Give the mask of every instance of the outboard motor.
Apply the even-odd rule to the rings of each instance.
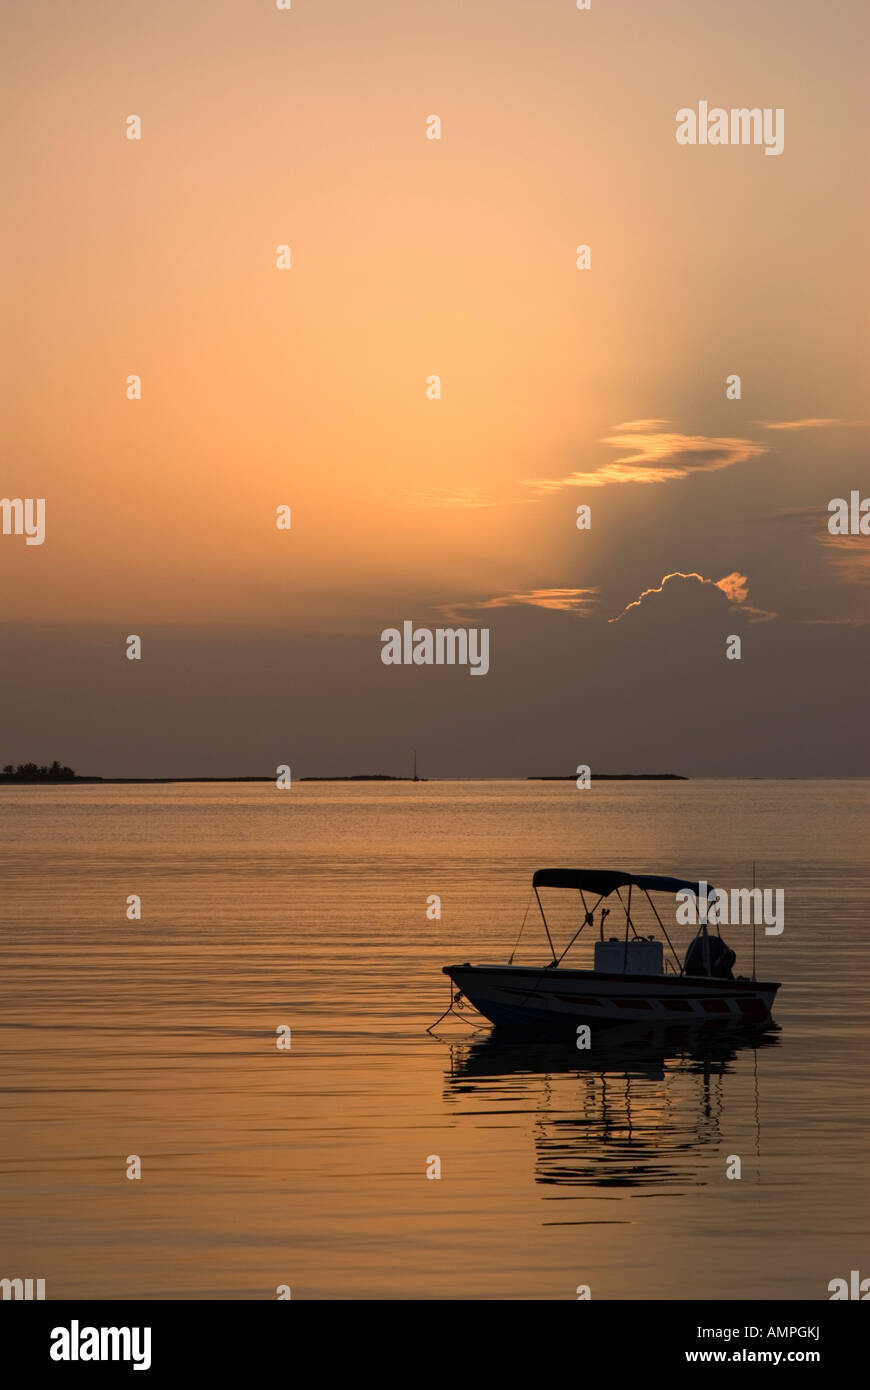
[[[736,953],[717,935],[708,935],[710,969],[710,977],[729,980],[733,979],[732,968],[736,960]],[[705,958],[705,947],[703,934],[698,934],[690,944],[684,961],[684,973],[688,975],[703,976],[707,974]]]

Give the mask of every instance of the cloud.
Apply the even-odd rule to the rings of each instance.
[[[567,487],[597,487],[617,483],[654,483],[683,478],[695,473],[717,471],[768,453],[767,445],[737,437],[710,437],[702,435],[686,435],[661,429],[668,421],[639,421],[617,426],[618,433],[605,436],[601,442],[627,453],[589,472],[578,471],[558,479],[529,479],[525,484],[540,494],[548,494]]]
[[[404,494],[414,501],[426,506],[435,507],[472,509],[505,505],[514,505],[519,502],[529,502],[530,498],[501,499],[487,495],[475,488],[465,489],[431,489],[427,491],[404,489]]]
[[[650,607],[669,620],[698,617],[698,595],[704,595],[703,603],[714,613],[728,607],[732,612],[741,614],[753,623],[776,619],[777,613],[756,607],[748,601],[748,581],[745,575],[735,571],[715,581],[696,573],[675,572],[664,576],[659,585],[645,590],[616,616],[607,620],[610,624],[618,622],[633,610]],[[468,612],[520,607],[533,607],[591,618],[599,601],[598,587],[586,589],[563,588],[541,589],[441,605],[439,611],[452,620],[459,620]]]
[[[748,597],[748,582],[746,576],[734,572],[716,582],[716,587],[722,590],[732,603],[743,603]]]
[[[810,529],[813,523],[827,527],[829,515],[826,502],[815,506],[792,507],[758,519],[764,521],[785,522],[801,526],[805,529]]]
[[[610,428],[617,431],[643,431],[656,430],[665,427],[669,422],[664,419],[642,419],[614,425]]]
[[[815,428],[826,428],[846,426],[851,422],[840,419],[819,417],[821,418],[807,418],[790,421],[783,421],[775,422],[763,421],[759,422],[763,428],[768,430],[793,431]]]
[[[802,552],[796,566],[797,574],[793,585],[800,593],[804,615],[795,617],[795,621],[811,625],[862,627],[870,623],[867,613],[867,586],[870,582],[870,538],[859,535],[832,535],[827,526],[831,516],[827,500],[820,500],[813,506],[792,507],[758,520],[792,527],[815,544]]]
[[[829,618],[807,619],[803,620],[807,625],[816,626],[832,626],[861,627],[870,625],[870,617],[841,617],[837,618]]]
[[[582,589],[538,589],[527,592],[499,596],[487,599],[455,603],[442,606],[441,611],[451,617],[467,611],[478,611],[505,608],[527,606],[571,613],[580,616],[588,616],[599,592],[598,588]]]
[[[828,524],[831,517],[828,501],[824,501],[813,507],[791,508],[777,514],[769,519],[799,527],[822,548],[833,572],[844,584],[861,584],[870,583],[870,539],[857,535],[835,535],[830,532]]]
[[[525,479],[522,485],[541,497],[571,487],[599,487],[620,483],[661,483],[703,472],[718,471],[769,453],[769,445],[740,437],[689,435],[667,430],[668,420],[651,418],[625,422],[613,427],[613,432],[598,441],[616,449],[629,451],[590,471],[576,471],[561,478]],[[527,495],[512,498],[496,497],[472,487],[451,489],[405,490],[405,495],[419,504],[431,507],[471,509],[527,503],[536,499]],[[823,420],[764,425],[771,429],[797,428],[805,425],[830,423]]]
[[[816,536],[818,543],[824,547],[831,565],[842,581],[847,584],[863,584],[870,583],[870,540],[860,535],[832,535],[826,528],[824,533]]]
[[[697,573],[674,572],[663,577],[660,585],[644,591],[615,617],[608,619],[609,623],[620,622],[630,611],[653,605],[661,615],[665,610],[664,603],[671,616],[685,616],[697,611],[697,596],[703,594],[707,603],[713,603],[713,594],[721,594],[732,612],[740,613],[748,617],[750,622],[768,621],[778,617],[776,613],[758,608],[748,603],[748,582],[746,576],[735,571],[714,582]],[[722,603],[717,596],[715,603]]]

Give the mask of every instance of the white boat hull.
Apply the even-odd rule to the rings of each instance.
[[[467,964],[442,967],[461,993],[479,1012],[496,1025],[552,1029],[634,1023],[727,1026],[761,1026],[770,1021],[770,1013],[779,984],[738,979],[732,980],[692,976],[608,974],[589,970]]]

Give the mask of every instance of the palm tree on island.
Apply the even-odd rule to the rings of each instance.
[[[64,782],[76,780],[76,775],[73,769],[61,764],[58,760],[54,760],[50,765],[39,765],[33,762],[15,765],[10,763],[4,766],[0,775],[0,781],[60,781]]]

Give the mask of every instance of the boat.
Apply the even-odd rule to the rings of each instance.
[[[536,870],[532,882],[552,958],[545,966],[514,965],[513,952],[507,964],[456,964],[442,967],[458,991],[452,1002],[460,1004],[465,1000],[497,1027],[576,1031],[582,1025],[597,1027],[631,1024],[723,1027],[775,1028],[770,1012],[780,984],[732,974],[735,954],[704,920],[681,961],[652,896],[692,892],[698,902],[713,891],[708,884],[681,878],[607,870],[557,868]],[[557,955],[540,895],[542,887],[578,891],[583,910],[581,924],[565,948]],[[632,890],[640,890],[650,907],[674,961],[664,960],[664,943],[654,935],[640,936],[632,916]],[[594,931],[597,911],[599,936],[594,943],[593,969],[564,967],[563,960],[588,926]],[[601,905],[614,896],[625,912],[625,934],[605,939],[604,924],[612,909]],[[596,900],[589,907],[587,895]]]

